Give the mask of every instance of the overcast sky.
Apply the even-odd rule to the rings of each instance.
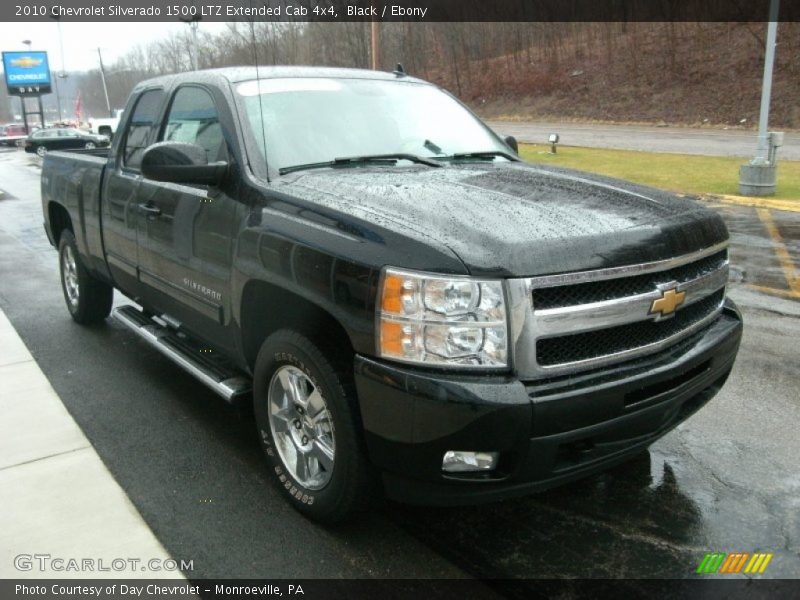
[[[187,24],[176,22],[140,23],[123,22],[105,23],[63,22],[61,26],[63,36],[64,56],[64,68],[69,71],[94,69],[98,67],[97,46],[102,49],[104,64],[108,65],[134,46],[163,38],[171,32],[188,28]],[[22,40],[29,39],[32,43],[31,49],[47,51],[51,69],[60,71],[62,66],[57,25],[55,21],[43,23],[0,23],[0,51],[26,50]],[[200,22],[200,30],[212,33],[223,30],[226,23],[212,23]]]

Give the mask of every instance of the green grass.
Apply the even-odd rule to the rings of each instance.
[[[587,148],[581,147],[559,146],[556,155],[548,153],[548,146],[520,144],[520,156],[528,162],[554,165],[602,174],[680,193],[693,194],[717,194],[738,195],[738,168],[747,159],[736,157],[716,157]],[[800,161],[779,161],[777,189],[773,199],[800,201]]]

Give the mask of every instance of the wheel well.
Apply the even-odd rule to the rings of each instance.
[[[336,362],[350,363],[354,352],[349,336],[341,324],[326,310],[298,295],[269,283],[261,281],[250,281],[245,287],[242,298],[241,324],[243,347],[246,359],[250,367],[254,367],[257,355],[264,340],[275,331],[282,329],[293,329],[325,347],[337,351],[328,358]]]
[[[59,244],[61,233],[66,229],[74,232],[69,214],[63,206],[54,202],[50,202],[48,207],[50,227],[56,247]]]

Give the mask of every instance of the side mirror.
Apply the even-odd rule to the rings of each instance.
[[[511,136],[508,136],[504,138],[505,143],[513,150],[515,154],[518,154],[518,143],[515,137]]]
[[[146,149],[142,157],[141,170],[144,177],[157,181],[186,184],[219,185],[226,175],[228,168],[228,163],[223,161],[208,164],[205,148],[189,143],[168,141],[154,144]]]

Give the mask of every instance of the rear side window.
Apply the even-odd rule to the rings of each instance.
[[[192,86],[179,88],[176,92],[171,105],[162,137],[162,141],[177,141],[195,144],[205,149],[208,163],[228,159],[227,148],[219,121],[218,112],[212,98],[208,92],[201,88]]]
[[[127,132],[123,152],[123,163],[126,167],[138,170],[141,163],[142,154],[148,145],[149,134],[157,117],[157,112],[161,104],[163,96],[163,90],[150,90],[143,93],[137,100]]]

